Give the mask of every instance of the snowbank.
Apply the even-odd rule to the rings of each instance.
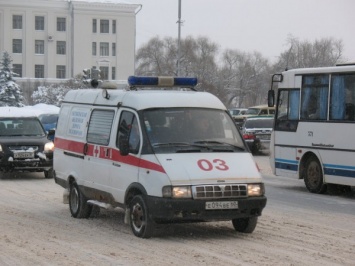
[[[43,104],[37,104],[33,106],[15,107],[0,107],[0,117],[21,117],[38,116],[42,114],[58,114],[60,109],[59,107],[53,105]]]

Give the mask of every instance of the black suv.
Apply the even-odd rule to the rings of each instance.
[[[34,172],[43,172],[46,178],[53,178],[53,152],[54,146],[53,142],[49,140],[47,135],[41,123],[37,117],[0,117],[0,173],[13,172],[23,172],[27,171]]]

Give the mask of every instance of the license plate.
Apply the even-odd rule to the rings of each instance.
[[[270,138],[270,136],[268,135],[259,135],[258,138],[260,139],[269,140]]]
[[[32,152],[17,152],[15,153],[14,154],[14,158],[32,158],[34,157],[34,153]]]
[[[238,209],[238,201],[220,201],[216,202],[206,202],[205,206],[206,210],[210,210],[227,209]]]

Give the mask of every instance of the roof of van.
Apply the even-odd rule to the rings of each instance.
[[[209,108],[226,110],[226,108],[222,102],[215,96],[207,92],[189,91],[165,90],[134,90],[130,91],[124,90],[107,90],[110,99],[105,98],[104,95],[105,90],[101,89],[82,89],[78,90],[72,90],[67,93],[62,103],[70,102],[75,103],[82,103],[94,105],[115,106],[119,105],[129,107],[138,110],[151,108],[178,107],[190,107]]]

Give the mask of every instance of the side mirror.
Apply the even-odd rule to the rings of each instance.
[[[269,90],[268,93],[268,107],[273,107],[275,104],[275,94],[274,90]]]
[[[55,129],[50,129],[47,134],[47,138],[53,141],[54,139],[55,133]]]
[[[119,144],[120,154],[123,156],[127,156],[129,153],[129,141],[128,137],[122,136],[119,139]]]

